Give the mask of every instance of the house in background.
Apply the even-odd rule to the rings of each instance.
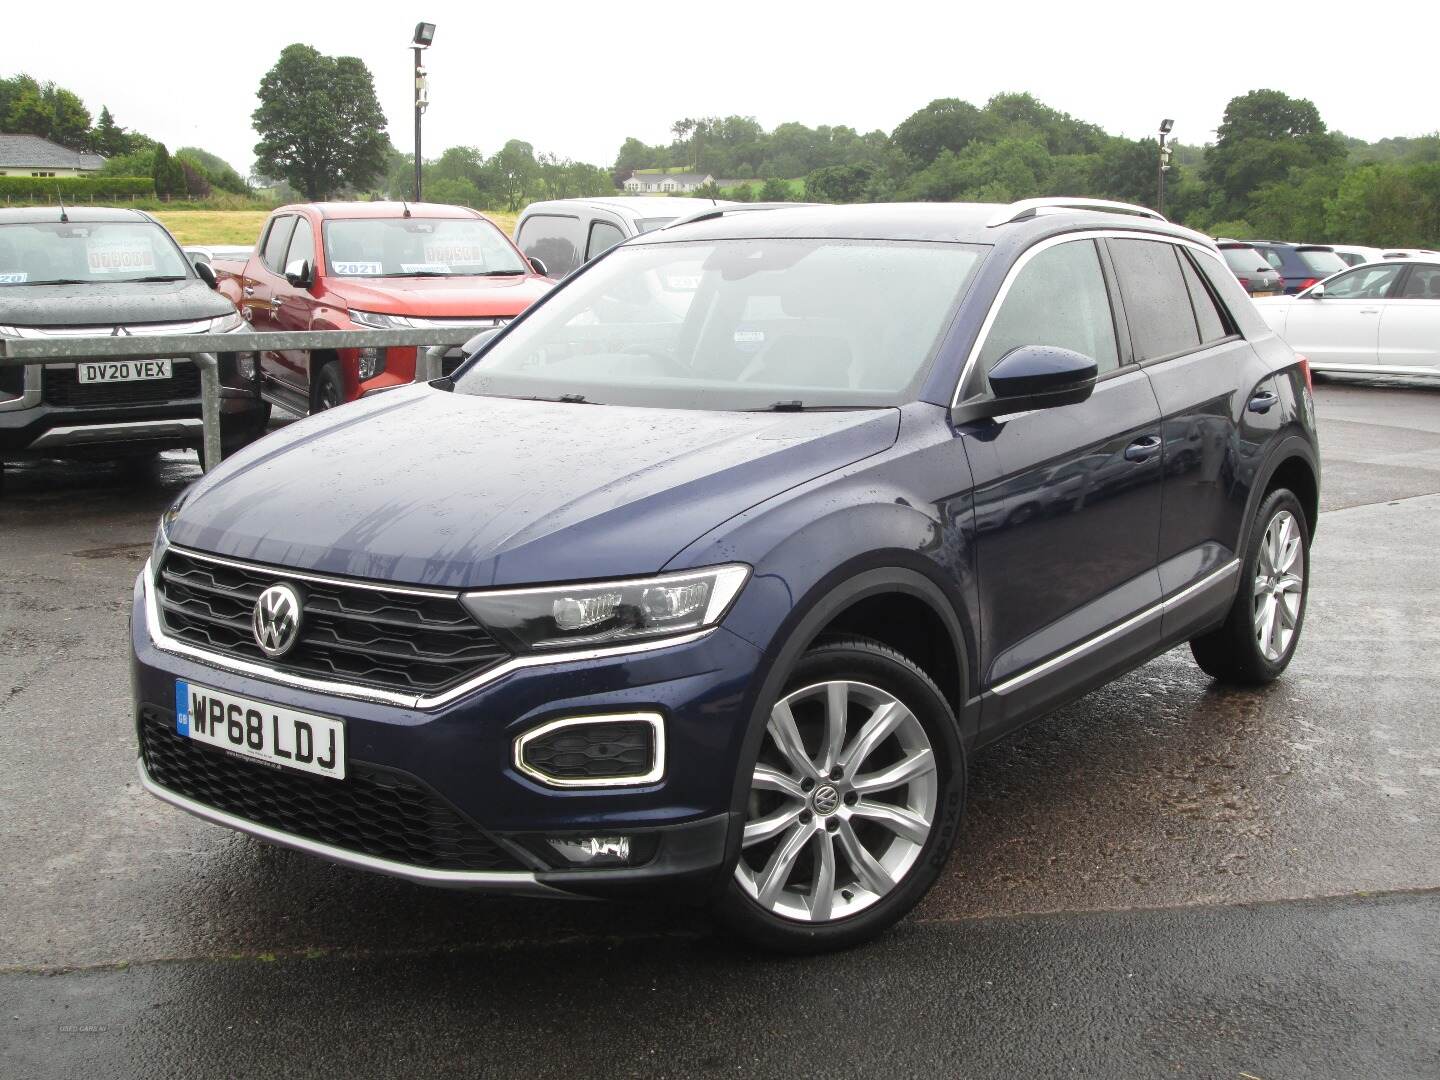
[[[105,158],[99,155],[71,150],[38,136],[25,134],[0,134],[0,176],[69,177],[82,176],[97,173],[105,163]]]
[[[627,193],[652,194],[690,193],[706,183],[714,183],[714,178],[710,174],[646,172],[635,171],[622,185]]]

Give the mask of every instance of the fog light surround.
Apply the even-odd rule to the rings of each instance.
[[[513,764],[521,774],[547,787],[566,789],[588,788],[597,789],[654,784],[663,778],[666,764],[666,744],[663,718],[657,713],[633,713],[569,717],[540,724],[516,737],[513,744]]]

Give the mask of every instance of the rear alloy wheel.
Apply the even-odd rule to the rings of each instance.
[[[1297,646],[1304,619],[1308,588],[1308,559],[1310,539],[1303,510],[1294,494],[1284,488],[1270,492],[1260,507],[1234,603],[1223,626],[1190,642],[1193,654],[1201,669],[1218,680],[1250,685],[1264,684],[1278,677],[1288,665]]]
[[[947,703],[931,681],[904,657],[874,642],[857,640],[828,643],[804,655],[789,688],[772,708],[752,775],[740,855],[722,915],[742,936],[767,947],[802,952],[844,947],[876,935],[904,915],[928,888],[944,863],[959,816],[964,779],[956,728]]]

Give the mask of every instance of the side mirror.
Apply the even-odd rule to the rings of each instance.
[[[1323,283],[1314,285],[1307,293],[1307,298],[1317,300],[1323,299],[1325,295],[1325,288]]]
[[[550,276],[548,268],[544,262],[539,257],[529,256],[529,261],[536,274],[543,276]]]
[[[218,288],[218,281],[213,269],[208,261],[197,259],[193,264],[197,274],[210,288],[214,289]]]
[[[500,332],[500,327],[481,331],[469,338],[461,347],[461,351],[467,360],[480,351]]]
[[[293,286],[300,288],[309,288],[313,283],[313,276],[310,261],[305,259],[291,261],[286,267],[285,272],[286,280]]]
[[[957,411],[956,420],[982,419],[1008,414],[1080,403],[1091,395],[1098,375],[1098,366],[1095,360],[1077,352],[1057,347],[1032,345],[1019,347],[1006,354],[991,370],[988,379],[994,397],[962,406]]]

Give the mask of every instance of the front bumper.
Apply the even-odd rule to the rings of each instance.
[[[199,444],[203,437],[202,405],[199,396],[126,404],[60,405],[44,400],[40,365],[28,366],[25,396],[0,403],[0,454],[12,458],[64,455],[97,447],[112,449],[158,449]],[[220,403],[223,432],[249,432],[258,425],[263,405],[254,390],[222,385]]]
[[[280,828],[166,786],[140,761],[142,784],[155,796],[206,820],[347,865],[426,884],[535,896],[609,896],[656,892],[707,895],[718,885],[734,820],[730,804],[760,651],[722,628],[694,641],[635,653],[519,668],[430,710],[342,696],[265,680],[251,672],[228,670],[223,659],[174,654],[161,648],[150,628],[144,586],[146,569],[137,582],[131,631],[136,722],[152,717],[146,737],[155,738],[154,715],[170,717],[169,738],[180,739],[172,727],[176,679],[284,707],[344,719],[349,764],[411,776],[508,856],[506,870],[440,868],[369,854],[358,847],[326,842],[303,827]],[[557,719],[629,711],[651,711],[665,718],[665,772],[656,782],[601,789],[555,789],[526,776],[514,764],[513,745],[519,735]],[[558,857],[542,858],[540,837],[579,835],[629,835],[646,856],[625,867],[570,868]],[[233,771],[248,768],[274,774],[268,766],[239,761],[206,746]],[[266,778],[255,774],[256,791],[266,789]],[[320,784],[349,784],[351,780],[324,780]]]

